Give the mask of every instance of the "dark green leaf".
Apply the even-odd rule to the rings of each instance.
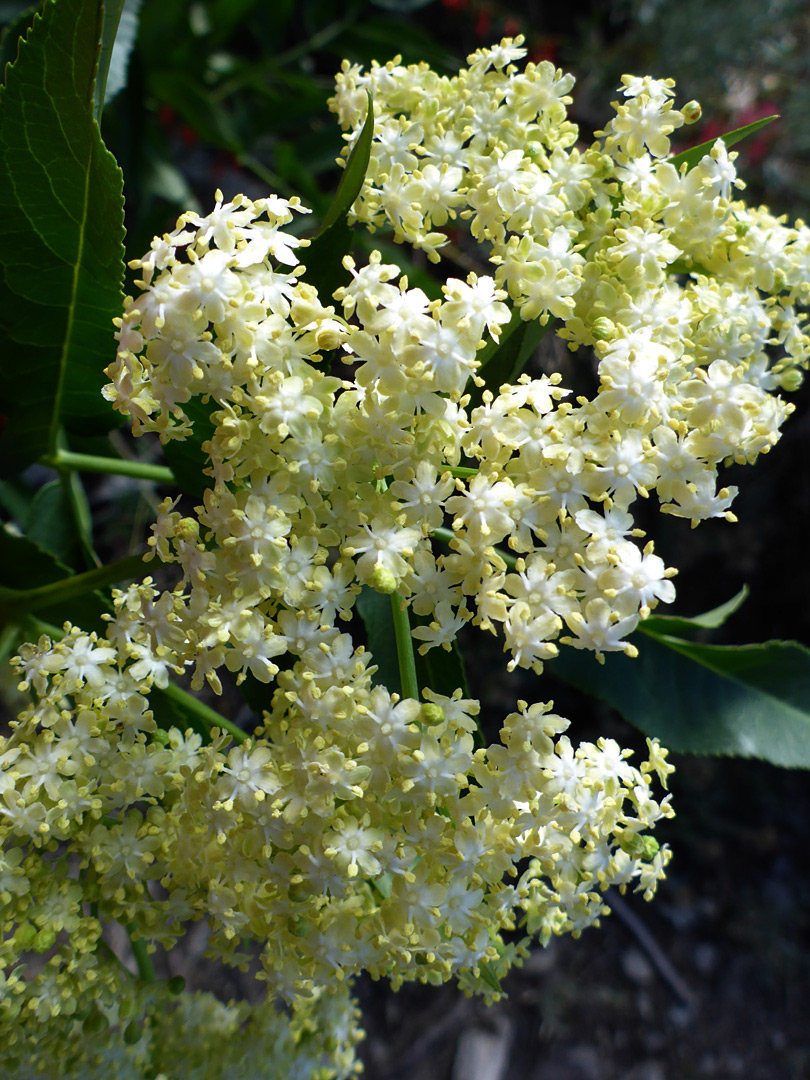
[[[8,475],[55,448],[60,425],[81,430],[116,425],[114,414],[99,392],[106,379],[102,371],[115,355],[112,320],[121,310],[123,265],[123,201],[121,172],[103,143],[93,115],[93,88],[101,18],[101,0],[48,0],[20,48],[18,59],[9,68],[0,100],[0,330],[6,338],[0,372],[0,411],[9,419],[0,443],[1,470]]]
[[[31,503],[25,535],[50,554],[64,566],[76,569],[84,564],[82,545],[76,531],[70,500],[65,485],[60,478],[46,484],[38,490]]]
[[[483,392],[487,388],[496,396],[501,385],[514,383],[523,370],[542,339],[555,322],[551,319],[543,326],[536,320],[527,322],[521,319],[518,310],[514,309],[509,323],[502,329],[499,342],[491,341],[478,354],[480,366],[478,374],[484,379],[485,385],[481,387],[472,386],[469,391],[471,398],[471,408],[481,403]]]
[[[16,535],[0,526],[0,589],[19,589],[21,582],[29,589],[44,586],[71,576],[72,570],[30,538]],[[109,611],[110,607],[100,592],[88,592],[79,597],[37,609],[37,616],[60,627],[66,619],[85,628],[103,631],[106,625],[101,618],[102,613]]]
[[[97,66],[93,95],[93,110],[96,121],[100,122],[106,95],[106,88],[118,29],[125,0],[104,0]]]
[[[565,680],[610,703],[633,725],[675,751],[695,754],[754,757],[782,766],[810,768],[810,650],[794,642],[769,642],[761,645],[727,646],[705,645],[652,635],[638,641],[639,657],[633,660],[619,653],[607,653],[604,665],[598,664],[592,654],[564,647],[552,669]]]
[[[451,697],[455,690],[461,689],[464,696],[468,696],[468,690],[462,655],[457,642],[453,642],[450,652],[440,648],[431,649],[424,655],[417,653],[415,658],[419,688],[427,688],[438,694]]]
[[[7,22],[0,35],[0,78],[4,79],[4,74],[7,64],[13,63],[17,56],[19,41],[28,33],[34,17],[39,7],[38,3],[27,6],[23,5],[21,10]]]
[[[7,480],[0,480],[0,506],[12,520],[21,528],[27,520],[31,499],[31,492],[24,487],[24,485]]]
[[[327,306],[336,289],[347,282],[348,276],[342,262],[351,249],[354,234],[344,217],[324,233],[318,235],[313,239],[308,247],[299,249],[299,258],[306,268],[303,280],[316,289],[323,304]]]
[[[321,236],[338,221],[344,218],[359,195],[363,185],[368,167],[374,131],[374,121],[373,102],[371,94],[367,90],[368,102],[367,116],[359,136],[350,153],[339,183],[337,191],[318,232],[317,236]]]
[[[178,485],[182,491],[200,499],[209,484],[209,478],[203,474],[203,469],[209,465],[208,455],[202,450],[202,445],[211,438],[215,429],[210,417],[218,407],[213,401],[205,404],[198,398],[193,398],[182,406],[192,423],[193,429],[190,435],[183,441],[171,440],[164,447],[164,455]]]
[[[711,610],[695,617],[687,618],[675,616],[663,616],[653,615],[639,625],[639,630],[645,633],[686,638],[691,638],[701,631],[715,629],[724,624],[741,606],[749,595],[748,585],[744,585],[742,589],[731,599]]]
[[[710,152],[718,138],[713,138],[696,146],[681,152],[669,158],[668,162],[678,168],[684,163],[689,171],[698,164],[706,154]],[[749,135],[775,120],[779,119],[779,115],[775,114],[756,121],[727,133],[721,137],[727,149],[731,147]]]
[[[378,670],[373,677],[373,685],[383,685],[391,692],[401,694],[401,684],[394,626],[391,611],[391,597],[378,592],[369,586],[364,586],[356,603],[357,610],[361,617],[366,628],[368,645]]]
[[[109,60],[109,67],[101,101],[102,109],[126,86],[130,56],[137,40],[139,16],[142,0],[123,0],[123,6],[120,11],[120,17],[114,37],[114,42]],[[103,34],[107,32],[107,6],[105,3],[105,22]],[[98,65],[101,73],[104,53],[103,52]],[[97,78],[96,98],[99,98]],[[121,0],[116,0],[116,4],[120,5]],[[102,47],[105,41],[104,35],[102,39]]]

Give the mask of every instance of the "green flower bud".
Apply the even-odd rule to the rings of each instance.
[[[423,703],[420,708],[419,719],[422,723],[429,727],[442,723],[445,719],[445,713],[442,707],[435,703]]]
[[[82,1027],[84,1033],[91,1036],[105,1033],[109,1028],[109,1019],[99,1009],[93,1008],[83,1022]]]
[[[14,941],[15,945],[21,952],[30,949],[37,935],[37,930],[32,924],[28,923],[20,924],[14,936]]]
[[[169,979],[167,983],[167,988],[170,994],[177,996],[183,992],[186,984],[183,976],[178,975]]]
[[[139,1041],[143,1034],[143,1027],[138,1023],[134,1021],[128,1024],[124,1030],[123,1035],[123,1040],[126,1045],[131,1046]]]
[[[57,934],[53,929],[47,928],[43,928],[36,935],[32,944],[33,950],[38,953],[43,953],[52,947],[56,940]]]
[[[397,591],[397,581],[393,574],[383,566],[376,566],[370,578],[370,583],[375,590],[386,595],[390,595]]]
[[[790,368],[779,375],[779,382],[783,389],[788,392],[794,392],[800,388],[803,382],[803,376],[802,372],[794,368]]]
[[[646,835],[641,838],[642,843],[641,852],[641,856],[644,861],[652,861],[660,848],[659,842],[651,835]]]
[[[596,341],[614,339],[616,332],[616,328],[614,323],[608,317],[599,317],[593,321],[591,329],[592,335]]]
[[[702,108],[699,102],[695,100],[691,100],[680,109],[683,116],[685,124],[689,125],[698,121],[702,114]]]

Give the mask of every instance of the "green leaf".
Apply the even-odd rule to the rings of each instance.
[[[483,387],[472,386],[469,391],[471,398],[470,409],[481,403],[484,389],[488,389],[496,396],[501,385],[514,383],[523,370],[542,339],[555,322],[551,319],[543,326],[538,320],[524,321],[515,307],[510,322],[502,329],[499,342],[491,341],[478,354],[480,365],[478,373],[486,383]]]
[[[71,503],[65,485],[60,478],[46,484],[37,491],[31,503],[26,530],[26,536],[63,565],[75,569],[83,564],[82,545],[77,535],[72,513]]]
[[[316,236],[321,236],[339,220],[345,217],[361,192],[368,167],[374,131],[374,122],[373,101],[371,93],[367,91],[368,103],[367,116],[359,136],[349,156],[334,198]]]
[[[106,88],[118,29],[125,0],[104,0],[102,16],[101,31],[98,53],[98,59],[93,90],[93,109],[95,120],[99,123],[106,98]]]
[[[698,164],[705,155],[709,153],[715,144],[718,136],[696,146],[683,151],[666,160],[678,170],[682,164],[686,164],[688,171]],[[727,149],[761,128],[779,118],[779,113],[758,120],[720,136]]]
[[[742,605],[749,595],[749,587],[745,584],[742,589],[731,599],[711,610],[700,615],[689,618],[674,616],[663,616],[653,615],[639,625],[639,630],[644,633],[677,637],[691,638],[701,631],[715,629],[724,624]]]
[[[201,398],[193,398],[182,407],[192,423],[192,433],[182,441],[170,440],[163,448],[166,461],[172,472],[175,481],[182,491],[200,499],[210,482],[202,470],[210,465],[209,457],[202,449],[203,444],[211,438],[215,430],[215,426],[211,419],[211,413],[220,407],[214,402],[202,403]]]
[[[402,693],[395,633],[391,609],[391,597],[378,592],[369,586],[364,585],[356,603],[357,610],[361,617],[366,628],[368,645],[378,670],[373,677],[373,685],[384,685],[390,692]]]
[[[101,29],[101,0],[47,0],[11,65],[0,99],[0,331],[5,337],[0,377],[0,410],[8,419],[0,444],[2,471],[7,475],[55,449],[61,424],[79,432],[116,426],[117,419],[99,392],[105,381],[103,370],[115,354],[112,320],[121,311],[123,266],[123,200],[121,172],[103,143],[93,112],[94,76]]]
[[[27,537],[17,535],[0,526],[0,592],[5,597],[8,590],[17,590],[23,582],[27,588],[43,587],[71,576],[72,570],[33,540]],[[100,617],[110,610],[110,606],[98,591],[89,591],[78,597],[45,605],[37,609],[37,615],[60,627],[67,619],[89,630],[94,629],[103,632],[107,624]]]
[[[619,653],[607,653],[604,665],[598,664],[592,654],[568,648],[562,649],[552,669],[565,680],[613,705],[629,722],[673,750],[690,754],[754,757],[782,766],[810,768],[810,650],[798,643],[774,641],[759,645],[723,646],[697,644],[672,637],[651,635],[638,642],[639,656],[633,660]]]
[[[112,8],[118,7],[120,17],[117,22],[117,30],[112,26],[113,18],[112,11],[109,20],[112,43],[108,61],[108,68],[105,87],[101,87],[100,77],[107,44],[108,22],[107,6],[105,3],[105,13],[102,37],[102,50],[99,62],[99,73],[96,86],[97,118],[100,114],[100,109],[107,105],[126,85],[128,72],[129,60],[137,38],[139,16],[142,0],[116,0]]]
[[[303,280],[316,289],[322,303],[327,304],[338,287],[346,282],[348,278],[347,272],[343,266],[343,258],[351,251],[354,233],[344,217],[325,233],[317,235],[306,248],[299,249],[299,258],[306,268]]]
[[[466,698],[468,694],[468,688],[462,655],[458,643],[454,640],[450,651],[440,648],[431,649],[424,656],[417,652],[415,657],[418,680],[420,687],[429,689],[444,696],[451,697],[455,690],[461,689]]]
[[[481,978],[488,986],[499,994],[503,994],[503,989],[492,965],[489,961],[482,961],[478,966]]]
[[[19,42],[27,33],[32,23],[39,6],[37,3],[23,8],[7,22],[0,35],[0,77],[4,78],[5,69],[7,64],[13,63],[17,56]]]

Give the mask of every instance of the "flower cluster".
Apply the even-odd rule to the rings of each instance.
[[[655,491],[663,510],[690,519],[728,517],[734,489],[716,487],[723,461],[752,461],[771,446],[790,407],[770,391],[795,385],[809,342],[799,313],[810,235],[730,199],[735,169],[721,142],[692,171],[667,163],[668,136],[685,118],[672,107],[669,83],[626,77],[622,104],[598,146],[580,153],[565,107],[572,80],[544,64],[516,71],[519,41],[476,53],[455,80],[393,62],[366,75],[345,64],[334,103],[344,124],[358,131],[369,87],[377,113],[371,167],[354,215],[438,256],[450,219],[464,217],[496,266],[494,275],[447,279],[433,301],[375,252],[363,267],[346,257],[344,282],[327,298],[308,283],[290,223],[304,208],[294,199],[218,199],[208,216],[188,213],[136,263],[138,296],[127,300],[106,395],[139,433],[156,431],[164,443],[202,438],[209,484],[198,507],[164,500],[150,538],[151,555],[176,582],[161,589],[156,575],[117,593],[104,638],[73,628],[23,647],[15,664],[31,702],[0,749],[1,1024],[10,1052],[29,1058],[45,1020],[84,1068],[107,1068],[86,1038],[97,1022],[112,1026],[111,1051],[133,1067],[175,1051],[153,1015],[186,1009],[188,1025],[225,1031],[250,1021],[270,1061],[303,1061],[285,1075],[349,1076],[358,1034],[348,986],[354,975],[459,983],[493,998],[501,975],[525,953],[527,938],[506,944],[501,933],[521,926],[544,941],[597,923],[611,885],[652,895],[670,857],[648,832],[671,808],[652,788],[672,770],[656,742],[638,768],[612,739],[574,745],[550,704],[518,702],[492,746],[476,746],[478,703],[433,685],[405,697],[380,682],[373,641],[356,643],[358,598],[389,597],[399,626],[411,619],[402,652],[450,647],[464,623],[501,635],[510,665],[540,671],[562,646],[635,653],[627,637],[658,603],[674,599],[673,576],[634,523],[633,504]],[[253,1011],[198,997],[160,1006],[104,956],[103,927],[118,921],[151,946],[172,947],[190,922],[208,919],[210,955],[245,967],[257,942],[269,999]],[[593,346],[598,360],[598,392],[571,403],[558,375],[522,378],[470,403],[486,358],[521,319],[550,322],[571,347]],[[178,675],[219,692],[224,671],[262,697],[262,720],[252,733],[181,731],[166,692]],[[273,1011],[277,997],[291,1004],[291,1020]],[[250,1058],[241,1073],[269,1077]]]
[[[667,160],[672,132],[700,113],[695,102],[679,111],[672,107],[672,81],[624,76],[621,102],[595,145],[581,150],[565,109],[574,80],[545,62],[518,70],[513,62],[526,54],[518,38],[492,48],[477,51],[455,78],[440,77],[423,65],[403,66],[396,60],[366,72],[345,62],[332,104],[352,143],[363,120],[369,90],[374,99],[375,137],[365,186],[352,212],[369,227],[392,226],[397,237],[437,258],[448,237],[434,228],[454,217],[465,220],[495,267],[495,285],[505,288],[523,319],[555,320],[555,330],[573,351],[587,345],[597,352],[598,389],[593,399],[553,411],[538,433],[532,407],[514,423],[515,403],[503,394],[473,420],[469,455],[488,461],[494,440],[502,444],[497,469],[524,479],[511,454],[532,446],[527,470],[534,487],[575,524],[573,544],[580,552],[591,547],[593,518],[579,519],[591,501],[625,512],[636,498],[655,490],[664,511],[696,522],[710,517],[727,516],[736,488],[717,486],[717,468],[726,461],[751,462],[772,446],[791,407],[771,391],[798,388],[807,359],[809,341],[802,307],[808,298],[810,231],[801,221],[793,229],[761,207],[752,209],[732,196],[742,186],[722,139],[693,168]]]

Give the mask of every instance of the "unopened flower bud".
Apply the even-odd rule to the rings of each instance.
[[[375,567],[370,579],[371,586],[378,592],[388,595],[393,594],[397,588],[397,581],[393,574],[386,568],[379,565]]]
[[[610,340],[615,336],[616,330],[615,325],[609,318],[603,317],[599,317],[592,323],[591,331],[593,336],[596,341],[605,340]]]
[[[444,710],[438,703],[423,703],[420,708],[419,720],[428,727],[437,725],[443,722],[446,718]]]

